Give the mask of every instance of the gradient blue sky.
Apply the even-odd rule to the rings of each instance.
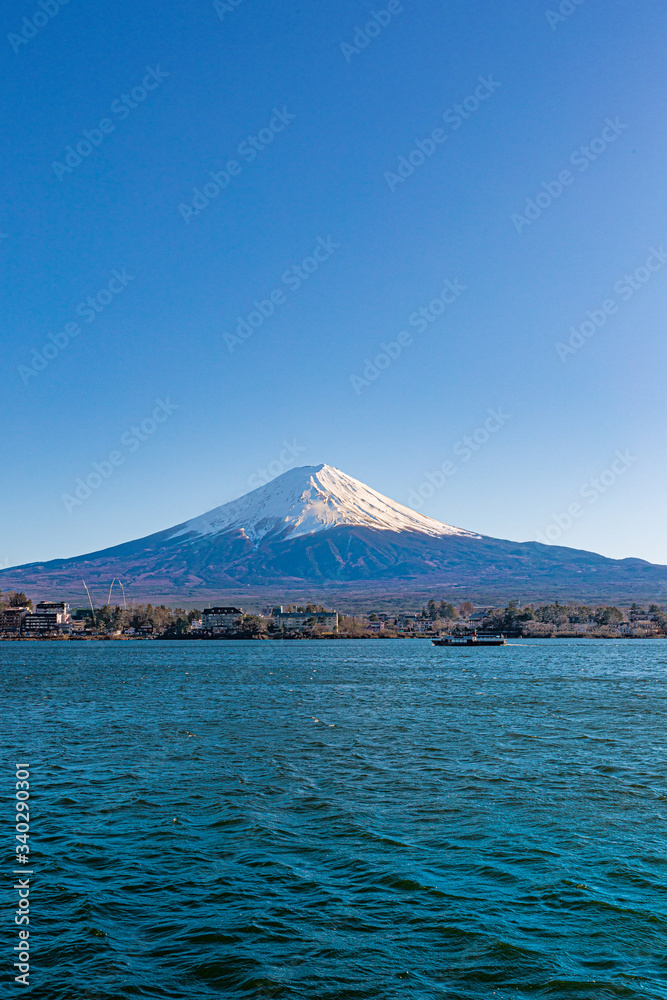
[[[297,465],[331,463],[403,503],[447,460],[457,469],[419,508],[436,518],[498,537],[533,540],[575,501],[583,512],[557,542],[618,557],[633,555],[667,564],[665,443],[666,263],[626,303],[613,287],[667,240],[664,52],[667,32],[660,0],[585,0],[552,28],[541,2],[408,0],[367,47],[347,60],[340,48],[384,5],[347,0],[325,5],[244,0],[226,11],[209,2],[66,4],[16,53],[8,37],[40,9],[36,0],[23,0],[3,10],[1,264],[3,269],[2,472],[0,566],[82,553],[160,530],[249,491],[258,470],[279,462],[284,440],[298,443]],[[350,380],[438,293],[447,278],[467,289],[380,374],[357,394]],[[223,336],[278,286],[287,297],[253,336],[230,353]],[[243,164],[240,174],[188,224],[178,208],[232,158]],[[554,347],[610,297],[619,310],[564,363]],[[438,126],[448,139],[392,192],[384,175]],[[52,165],[105,117],[116,126],[81,164],[59,180]],[[575,180],[519,234],[511,216],[567,168]],[[320,236],[341,245],[297,291],[281,283],[283,273],[310,253]],[[276,106],[297,117],[250,164],[237,152],[240,141],[267,126]],[[135,277],[91,324],[76,315],[77,305],[106,286],[114,268]],[[26,384],[20,368],[72,320],[82,332]],[[68,511],[62,499],[116,449],[124,460],[84,502]],[[457,130],[442,117],[490,75],[501,85]],[[627,126],[584,172],[569,162],[572,152],[601,135],[608,117]],[[511,416],[468,461],[454,453],[457,443],[483,425],[491,407]],[[169,75],[121,121],[111,104],[141,82],[149,65]],[[617,449],[630,454],[633,462],[593,504],[580,497],[585,484],[610,467]],[[134,449],[122,435],[152,414],[157,398],[170,399],[178,409]]]

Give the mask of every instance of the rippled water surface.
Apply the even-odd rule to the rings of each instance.
[[[31,763],[34,887],[32,907],[34,995],[54,1000],[125,998],[437,998],[667,998],[666,700],[667,642],[535,641],[479,650],[440,650],[424,640],[278,643],[274,642],[1,643],[5,788],[13,788],[15,759]]]

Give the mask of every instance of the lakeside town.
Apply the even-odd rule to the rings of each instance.
[[[212,606],[199,611],[150,604],[110,605],[71,609],[66,601],[43,601],[35,603],[23,592],[0,593],[0,640],[171,639],[188,640],[257,639],[435,638],[444,634],[465,635],[474,632],[528,638],[654,638],[667,637],[667,609],[654,603],[642,608],[639,604],[590,606],[577,604],[522,604],[512,599],[504,608],[475,605],[468,600],[456,605],[432,598],[418,611],[390,614],[381,611],[350,615],[313,603],[262,608],[257,614],[236,606]]]

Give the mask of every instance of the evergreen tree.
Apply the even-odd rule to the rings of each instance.
[[[243,615],[238,630],[249,637],[253,637],[265,634],[265,624],[257,615]]]
[[[609,625],[618,624],[623,621],[623,616],[619,609],[613,606],[597,607],[594,619],[598,625]]]

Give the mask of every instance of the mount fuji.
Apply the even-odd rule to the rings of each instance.
[[[588,552],[533,542],[521,543],[497,539],[443,523],[407,508],[329,465],[294,468],[250,493],[181,524],[140,539],[81,556],[0,570],[0,589],[26,590],[32,597],[82,601],[84,578],[99,604],[114,577],[122,582],[128,597],[184,603],[299,600],[304,597],[386,606],[412,597],[413,602],[434,595],[492,601],[508,597],[528,599],[661,599],[667,595],[667,568],[636,559],[613,560]]]
[[[403,506],[331,466],[322,465],[292,469],[271,482],[236,500],[221,506],[180,526],[172,538],[187,536],[194,532],[198,536],[213,536],[238,529],[255,545],[266,537],[292,539],[342,526],[363,527],[394,532],[415,532],[435,537],[450,535],[480,537],[473,533],[447,525]]]

